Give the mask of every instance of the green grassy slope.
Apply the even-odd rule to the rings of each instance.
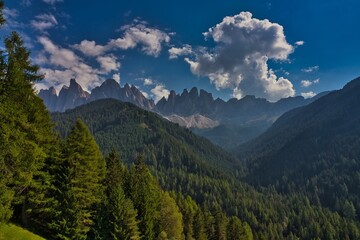
[[[45,239],[28,231],[18,226],[11,224],[1,224],[0,227],[0,240],[43,240]]]

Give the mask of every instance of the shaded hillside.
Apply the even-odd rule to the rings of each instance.
[[[314,203],[335,209],[345,216],[355,217],[360,215],[360,135],[360,77],[347,84],[343,89],[330,93],[307,106],[292,110],[278,119],[269,130],[258,138],[242,146],[239,150],[239,156],[247,163],[249,170],[248,180],[253,183],[266,186],[271,185],[284,192],[304,191],[308,193]]]
[[[96,138],[100,147],[104,153],[108,153],[113,149],[119,150],[120,154],[123,159],[128,159],[133,158],[136,152],[154,149],[164,155],[160,158],[167,156],[174,158],[173,163],[169,162],[170,165],[181,163],[181,158],[189,159],[191,155],[200,162],[196,164],[200,164],[206,163],[224,169],[231,169],[236,162],[234,158],[220,148],[216,147],[204,138],[198,137],[187,130],[162,118],[154,113],[143,110],[129,103],[125,103],[111,99],[101,100],[85,105],[73,110],[67,111],[63,114],[56,113],[52,115],[55,122],[57,122],[61,135],[64,136],[68,134],[71,125],[77,118],[81,118],[85,122]]]

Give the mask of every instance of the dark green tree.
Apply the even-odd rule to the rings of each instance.
[[[160,235],[165,233],[168,239],[180,239],[182,238],[183,230],[183,222],[182,215],[175,201],[170,195],[168,192],[163,192],[160,201],[160,214],[159,229]]]
[[[33,181],[34,176],[39,175],[45,160],[49,154],[50,147],[54,137],[50,117],[42,101],[34,92],[33,83],[43,78],[42,74],[38,74],[38,66],[32,64],[30,60],[30,52],[23,46],[23,42],[20,36],[14,31],[10,36],[5,38],[5,50],[1,50],[0,65],[0,190],[0,221],[6,221],[11,217],[14,204],[16,204],[15,209],[21,209],[23,222],[26,223],[26,196]]]
[[[196,213],[194,217],[194,221],[193,225],[194,231],[194,238],[198,240],[205,240],[207,239],[205,227],[204,217],[202,212],[200,208],[199,208]]]
[[[138,226],[140,230],[142,238],[151,240],[156,238],[159,234],[157,226],[159,221],[159,210],[160,188],[157,184],[155,180],[148,169],[145,163],[143,155],[139,155],[136,161],[135,166],[131,171],[130,190],[130,195],[135,207],[139,213],[137,218],[139,222]]]
[[[105,163],[98,146],[85,124],[79,118],[65,142],[63,152],[63,168],[64,180],[66,185],[61,187],[63,196],[62,197],[63,206],[61,206],[62,211],[55,223],[58,234],[57,238],[66,239],[86,239],[88,233],[93,225],[96,214],[96,210],[102,200],[104,200],[104,189],[103,182],[105,175]]]
[[[243,235],[242,237],[241,234],[243,231],[242,223],[241,222],[238,218],[233,216],[234,217],[230,217],[227,226],[227,239],[230,240],[239,240],[243,239]]]
[[[102,239],[131,240],[141,239],[137,224],[139,223],[136,221],[137,212],[134,208],[132,201],[124,195],[124,186],[128,172],[127,168],[121,163],[118,154],[112,151],[106,159],[107,168],[105,181],[106,187],[106,198],[103,204],[101,213],[99,213],[100,217],[97,222],[98,229],[96,229],[97,234],[97,238]]]
[[[222,211],[221,213],[220,211],[215,214],[215,233],[216,239],[222,240],[226,240],[226,232],[227,220],[226,216]]]

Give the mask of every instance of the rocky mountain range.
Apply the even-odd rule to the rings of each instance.
[[[196,133],[207,138],[213,142],[225,148],[230,149],[259,135],[269,128],[281,115],[290,110],[296,108],[306,105],[327,94],[328,92],[321,93],[310,99],[306,99],[301,96],[285,98],[275,102],[270,102],[265,99],[249,95],[241,99],[232,98],[226,102],[219,98],[214,99],[212,94],[201,89],[200,91],[195,87],[189,91],[186,89],[180,94],[176,94],[175,91],[171,91],[167,99],[163,98],[156,104],[153,110],[164,116],[166,116],[169,120],[192,129]]]
[[[276,119],[289,110],[309,104],[326,93],[319,94],[315,97],[310,99],[305,99],[301,96],[285,98],[275,102],[270,102],[265,99],[249,95],[241,99],[233,98],[225,101],[220,98],[214,99],[211,93],[209,93],[202,89],[199,90],[195,87],[190,90],[184,89],[181,95],[172,90],[167,98],[163,98],[155,105],[153,99],[148,99],[133,85],[125,84],[123,88],[115,80],[111,79],[106,80],[102,85],[94,88],[91,93],[85,92],[75,79],[71,79],[69,86],[63,86],[58,95],[53,87],[39,92],[39,96],[43,99],[46,106],[52,112],[61,112],[95,100],[110,98],[132,103],[146,110],[150,110],[159,114],[170,121],[177,123],[181,126],[192,129],[196,133],[209,139],[213,142],[229,149],[249,140],[259,135],[269,128]]]
[[[102,85],[93,89],[91,93],[83,90],[81,86],[77,83],[75,79],[70,79],[70,86],[63,86],[58,96],[54,87],[50,87],[49,89],[45,90],[40,90],[39,95],[43,100],[47,108],[52,112],[62,112],[68,109],[71,109],[95,100],[101,99],[112,98],[120,100],[124,102],[129,102],[134,104],[142,108],[147,110],[151,110],[154,106],[154,101],[148,99],[134,86],[130,86],[129,84],[125,84],[123,88],[118,84],[115,80],[111,79],[106,80]]]

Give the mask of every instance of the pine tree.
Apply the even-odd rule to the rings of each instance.
[[[166,233],[167,238],[170,239],[180,239],[182,238],[183,230],[183,224],[182,215],[174,199],[170,196],[168,192],[163,192],[162,195],[160,202],[160,216],[159,229],[160,235]]]
[[[243,239],[241,235],[241,234],[243,231],[243,227],[241,222],[238,218],[233,216],[234,217],[230,217],[228,222],[227,229],[227,239],[232,240],[239,240]]]
[[[13,32],[9,37],[5,38],[5,50],[1,51],[0,64],[0,190],[0,221],[6,221],[12,216],[12,205],[17,204],[19,210],[22,214],[23,223],[26,224],[26,196],[33,181],[34,176],[39,175],[49,151],[54,136],[52,130],[52,124],[48,113],[40,98],[35,93],[33,87],[33,83],[42,79],[42,75],[38,74],[38,66],[32,64],[30,60],[30,53],[23,45],[23,41],[17,33]]]
[[[144,160],[144,156],[140,155],[137,159],[134,167],[131,172],[131,180],[130,189],[131,198],[135,208],[138,212],[138,216],[137,218],[139,222],[138,226],[141,233],[141,237],[145,239],[151,240],[156,238],[159,234],[156,228],[159,220],[159,214],[158,210],[159,208],[160,188],[155,181],[153,177],[147,167]]]
[[[222,240],[226,240],[226,232],[227,220],[226,215],[222,212],[220,211],[215,214],[215,233],[216,239]]]
[[[30,223],[29,227],[36,232],[45,236],[54,237],[53,231],[51,223],[59,213],[59,205],[60,207],[59,198],[59,182],[63,180],[58,178],[61,170],[61,149],[60,138],[58,137],[52,144],[49,155],[46,159],[44,165],[39,172],[35,176],[27,195],[27,206],[26,213]]]
[[[133,240],[140,239],[136,218],[137,212],[134,208],[132,201],[126,197],[123,189],[126,179],[127,170],[125,166],[121,164],[119,157],[115,152],[111,152],[106,159],[107,167],[105,183],[106,185],[106,198],[104,202],[100,216],[97,222],[98,228],[96,231],[99,239]]]
[[[58,238],[67,239],[86,239],[88,233],[93,225],[97,207],[104,198],[104,191],[103,182],[105,175],[105,163],[98,146],[86,126],[81,120],[77,120],[64,145],[63,155],[64,161],[63,172],[66,186],[61,187],[63,194],[63,200],[62,212],[56,224],[58,231]]]
[[[194,238],[198,240],[206,240],[207,238],[205,230],[205,226],[204,217],[202,212],[200,208],[199,208],[196,213],[194,217]]]

